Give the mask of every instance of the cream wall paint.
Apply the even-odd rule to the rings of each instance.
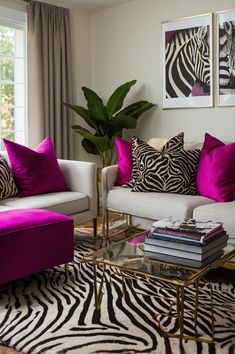
[[[90,15],[83,13],[75,9],[71,15],[71,31],[72,43],[73,85],[73,104],[85,104],[82,90],[81,89],[82,86],[91,86],[91,73],[90,69],[91,65],[90,59],[91,57],[90,34],[91,25],[90,24]],[[84,150],[81,146],[81,140],[80,136],[76,133],[74,133],[74,158],[78,160],[90,160]],[[74,123],[77,124],[83,123],[81,119],[78,115],[74,115]]]
[[[141,118],[136,131],[126,131],[125,136],[130,137],[134,134],[146,140],[152,137],[170,137],[181,131],[185,131],[185,140],[190,141],[198,140],[203,141],[205,131],[209,132],[224,140],[229,141],[235,139],[235,107],[186,109],[162,110],[161,48],[161,22],[163,21],[235,8],[235,0],[196,0],[177,0],[136,0],[126,4],[92,14],[92,25],[91,34],[92,38],[91,67],[91,78],[92,86],[105,100],[119,84],[132,79],[138,80],[135,88],[130,93],[127,103],[140,98],[146,99],[157,103],[158,107]]]

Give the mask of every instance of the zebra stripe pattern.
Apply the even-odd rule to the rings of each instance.
[[[210,50],[208,42],[208,26],[202,26],[193,28],[178,30],[173,34],[166,45],[165,61],[166,65],[166,72],[165,76],[166,82],[166,98],[189,97],[192,93],[193,88],[195,84],[200,85],[202,91],[199,95],[210,95]]]
[[[169,153],[174,151],[178,151],[183,148],[184,144],[184,133],[182,132],[167,141],[162,150],[166,153]],[[132,156],[133,164],[132,173],[132,177],[131,181],[130,181],[122,186],[122,187],[127,188],[132,188],[135,186],[136,180],[138,177],[138,165],[137,161],[133,147],[134,147],[134,142],[136,138],[134,136],[134,138],[132,141]]]
[[[70,266],[70,280],[65,282],[63,267],[56,267],[52,269],[0,287],[0,336],[1,342],[25,354],[66,354],[116,353],[133,354],[147,353],[158,354],[180,354],[185,353],[222,354],[235,353],[235,288],[233,284],[213,283],[213,298],[215,321],[215,345],[190,341],[182,342],[176,339],[171,339],[162,335],[156,323],[155,315],[169,309],[169,298],[173,293],[173,288],[167,288],[161,283],[157,285],[151,282],[147,285],[140,280],[126,282],[126,296],[122,299],[122,279],[117,274],[108,279],[104,286],[104,294],[100,313],[94,309],[93,286],[93,268],[91,264],[81,264],[81,257],[93,248],[88,242],[76,244],[75,255],[75,261]],[[198,333],[209,336],[211,319],[209,300],[209,285],[201,282],[199,304],[198,321]],[[161,321],[172,333],[178,329],[178,324],[174,319],[162,317]],[[194,334],[193,314],[188,313],[185,318],[185,327],[188,334]],[[185,310],[194,310],[194,303],[187,300],[195,293],[194,287],[189,287],[186,296]],[[101,270],[98,268],[98,276],[101,280]]]
[[[197,192],[195,183],[197,168],[200,156],[200,150],[184,150],[183,148],[179,149],[180,144],[175,146],[176,150],[174,150],[174,144],[170,143],[165,145],[162,152],[158,151],[146,143],[135,137],[132,137],[132,154],[134,170],[134,184],[132,188],[132,192],[167,192],[174,193],[195,195]],[[182,140],[183,143],[183,137],[181,132]]]
[[[0,199],[5,199],[16,196],[18,194],[18,190],[15,183],[7,163],[6,159],[1,155],[0,156]]]
[[[229,21],[220,24],[219,29],[219,84],[220,94],[225,94],[228,92],[227,90],[235,88],[235,22]]]

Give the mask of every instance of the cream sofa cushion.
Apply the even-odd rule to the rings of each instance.
[[[130,188],[115,187],[107,194],[107,208],[140,217],[155,220],[171,216],[175,218],[183,218],[192,217],[193,213],[193,209],[201,205],[215,203],[212,199],[200,196],[184,195],[171,193],[141,192],[132,192]]]
[[[229,238],[235,238],[235,231],[234,233],[235,227],[235,201],[231,201],[233,202],[217,202],[212,204],[199,206],[194,209],[193,213],[193,217],[198,220],[205,221],[209,220],[218,221],[222,222],[224,224],[224,228],[227,232],[229,234]]]
[[[88,196],[79,192],[75,192],[67,191],[65,192],[61,192],[51,193],[21,198],[12,198],[6,199],[1,201],[1,211],[4,207],[7,209],[12,208],[10,209],[27,208],[40,208],[49,210],[68,215],[76,213],[82,212],[89,209],[89,200]]]

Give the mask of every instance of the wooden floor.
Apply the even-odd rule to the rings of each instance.
[[[0,344],[0,354],[17,354],[20,352],[17,352],[14,350],[7,347],[1,346]]]

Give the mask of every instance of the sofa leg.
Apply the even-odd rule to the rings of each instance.
[[[103,208],[102,209],[102,236],[105,237],[106,231],[106,225],[105,224],[106,220],[105,215],[105,210],[107,209]]]
[[[109,234],[109,213],[108,209],[105,209],[105,238],[107,241]]]
[[[126,229],[128,232],[129,228],[133,227],[132,226],[132,215],[128,214],[125,214],[126,225]]]
[[[93,221],[93,227],[94,237],[96,240],[97,236],[97,218],[94,218]]]
[[[106,240],[108,238],[109,230],[109,217],[108,210],[107,208],[103,208],[102,211],[102,230],[103,238]]]
[[[67,283],[69,276],[69,274],[68,263],[66,263],[64,264],[65,268],[65,279]]]

